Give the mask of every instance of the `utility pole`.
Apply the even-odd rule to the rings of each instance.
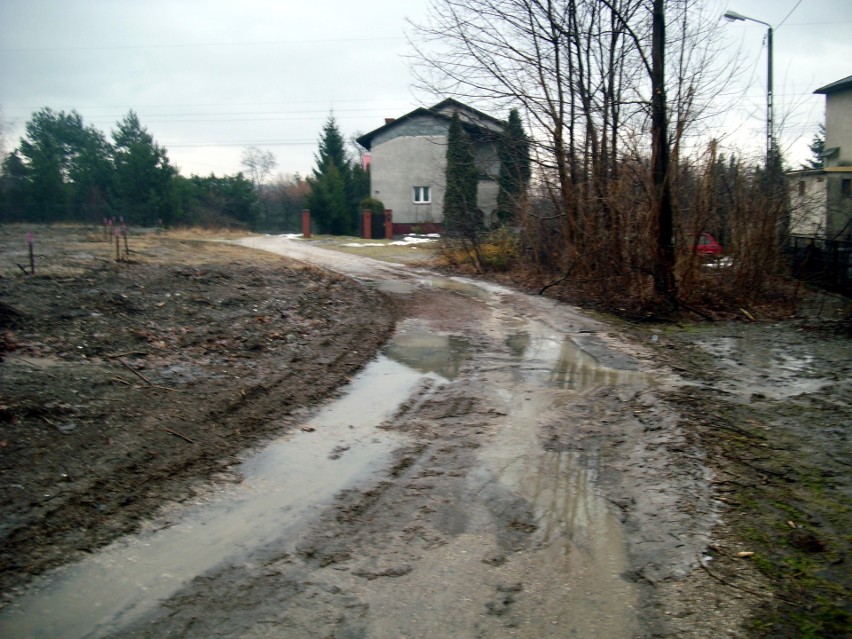
[[[674,306],[677,297],[675,287],[674,273],[675,257],[673,239],[674,229],[670,174],[670,152],[667,131],[668,125],[665,83],[665,0],[654,0],[652,19],[652,67],[651,71],[652,89],[652,147],[653,179],[656,219],[657,223],[656,256],[654,270],[655,292]]]

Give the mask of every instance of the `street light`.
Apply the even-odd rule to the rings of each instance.
[[[767,103],[767,125],[766,140],[767,168],[774,157],[775,151],[773,106],[773,30],[770,24],[757,19],[751,18],[730,10],[727,10],[723,17],[729,22],[740,21],[750,21],[767,26],[768,66]]]

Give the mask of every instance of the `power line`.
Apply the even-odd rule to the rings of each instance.
[[[303,44],[322,44],[352,42],[407,41],[404,37],[393,36],[385,37],[357,37],[295,40],[228,42],[158,44],[136,45],[111,45],[68,47],[32,47],[0,48],[0,53],[93,51],[130,50],[165,49],[194,48],[268,46],[273,46]]]

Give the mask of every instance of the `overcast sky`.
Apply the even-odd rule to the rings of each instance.
[[[298,0],[0,0],[0,107],[8,152],[17,145],[25,123],[37,109],[77,110],[87,122],[107,133],[132,108],[184,174],[231,174],[240,170],[240,154],[251,144],[271,151],[277,158],[279,172],[307,174],[312,168],[320,129],[332,111],[345,137],[379,127],[385,117],[397,117],[433,98],[413,90],[409,67],[405,17],[417,23],[424,16],[430,0]],[[792,162],[807,157],[807,145],[824,115],[824,97],[811,95],[814,89],[852,74],[852,0],[707,0],[720,16],[726,8],[775,25],[775,83],[777,120],[784,125],[781,142]],[[739,22],[725,26],[726,55],[738,54],[744,70],[734,87],[738,105],[714,131],[729,145],[743,144],[759,152],[764,141],[766,76],[765,26]]]

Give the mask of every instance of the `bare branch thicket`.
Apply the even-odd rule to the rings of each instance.
[[[692,294],[682,286],[698,287],[705,269],[689,250],[701,231],[708,230],[728,239],[741,232],[733,247],[767,231],[759,216],[749,217],[742,207],[762,205],[753,192],[759,177],[737,166],[739,184],[727,185],[740,199],[721,198],[722,179],[716,147],[700,141],[735,69],[719,66],[720,23],[716,6],[691,0],[434,0],[427,21],[413,26],[415,56],[413,68],[422,89],[498,112],[514,107],[523,112],[533,144],[534,177],[522,234],[528,268],[578,294],[584,292],[639,308],[649,305],[662,289],[676,290],[672,272],[678,274],[677,287],[686,299]],[[757,272],[770,260],[751,253],[739,279],[754,284]],[[661,226],[660,202],[670,200],[669,222]],[[672,160],[661,178],[659,159],[663,149]],[[652,43],[654,33],[666,36],[654,57]],[[668,260],[669,278],[661,277],[660,262]],[[666,101],[654,105],[655,84]],[[661,132],[653,152],[651,129]],[[675,271],[672,244],[679,260]],[[778,246],[767,246],[770,255]]]

